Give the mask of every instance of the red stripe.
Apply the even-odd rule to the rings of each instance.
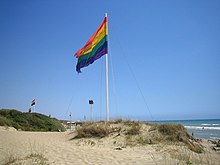
[[[107,17],[105,17],[102,23],[96,31],[87,42],[84,47],[83,47],[79,50],[76,52],[74,56],[78,58],[81,53],[82,55],[82,53],[87,47],[91,46],[92,43],[95,37],[100,30],[105,24],[107,21]]]

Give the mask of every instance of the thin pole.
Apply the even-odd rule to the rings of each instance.
[[[71,113],[71,111],[69,117],[70,115],[70,131],[72,131],[72,124],[71,115],[72,117]]]
[[[109,99],[108,84],[108,54],[106,54],[106,122],[110,121],[109,120]],[[107,13],[105,13],[105,17],[107,17]]]
[[[108,54],[106,54],[106,120],[108,123],[109,119],[109,105],[108,90]]]
[[[90,105],[90,120],[92,123],[93,119],[92,106],[92,104],[90,104]]]
[[[33,112],[36,112],[36,100],[33,108],[34,109]]]
[[[34,105],[34,112],[36,112],[36,105]]]

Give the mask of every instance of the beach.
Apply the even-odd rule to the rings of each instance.
[[[211,147],[214,146],[210,141],[202,139],[201,143],[204,147],[205,152],[200,154],[192,152],[184,146],[178,145],[162,144],[127,146],[121,141],[119,137],[98,138],[76,139],[72,139],[74,136],[74,132],[32,132],[18,131],[12,128],[0,127],[0,162],[3,164],[41,164],[59,164],[153,164],[186,164],[186,161],[191,161],[196,164],[218,164],[220,160],[220,152],[212,150]]]

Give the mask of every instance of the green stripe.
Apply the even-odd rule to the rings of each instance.
[[[92,51],[86,54],[79,57],[78,59],[78,63],[83,60],[86,60],[95,55],[95,53],[99,48],[100,47],[105,43],[106,40],[107,42],[107,35],[106,35],[101,39],[103,40],[99,40],[101,41],[92,49]]]

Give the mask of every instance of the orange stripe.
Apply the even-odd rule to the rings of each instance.
[[[102,23],[96,31],[90,38],[84,46],[85,47],[83,47],[75,53],[75,57],[77,57],[77,58],[81,55],[85,53],[83,52],[87,52],[88,53],[87,51],[92,48],[92,43],[96,37],[98,35],[96,34],[102,33],[100,32],[104,29],[102,28],[106,28],[106,34],[108,34],[107,27],[107,18],[106,16]]]

